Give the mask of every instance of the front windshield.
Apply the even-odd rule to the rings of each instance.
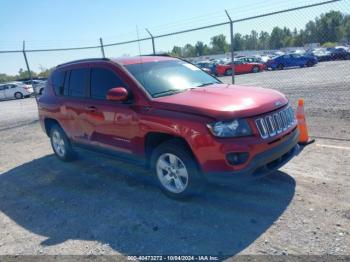
[[[127,70],[138,80],[152,97],[156,97],[168,95],[194,88],[217,83],[220,83],[220,81],[199,69],[199,68],[189,63],[187,63],[181,60],[170,60],[166,61],[148,62],[146,63],[126,65]]]

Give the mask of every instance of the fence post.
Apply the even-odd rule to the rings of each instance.
[[[23,41],[23,48],[22,50],[26,65],[30,80],[31,80],[32,87],[34,92],[34,96],[37,101],[37,94],[36,90],[34,86],[33,80],[31,72],[28,61],[26,54],[25,47],[25,41]]]
[[[232,64],[231,62],[232,74],[232,84],[236,83],[235,82],[235,73],[234,56],[234,43],[233,26],[233,22],[227,10],[225,10],[227,16],[230,22],[230,36],[231,42],[230,46],[231,52],[231,58]]]
[[[103,41],[101,37],[100,40],[100,45],[103,59],[104,57],[105,59],[105,54],[104,50]]]
[[[153,50],[153,54],[155,55],[156,54],[155,50],[155,46],[154,37],[147,28],[145,29],[151,37]]]

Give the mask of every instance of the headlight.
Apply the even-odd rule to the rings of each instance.
[[[231,137],[248,136],[252,134],[252,133],[247,121],[244,119],[235,119],[237,120],[227,121],[221,121],[209,124],[207,126],[213,135],[219,137]]]

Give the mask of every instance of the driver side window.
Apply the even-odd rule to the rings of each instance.
[[[127,88],[126,85],[116,73],[110,70],[105,68],[104,68],[95,67],[91,68],[91,98],[96,99],[105,100],[108,90],[109,90],[116,87],[123,87]]]

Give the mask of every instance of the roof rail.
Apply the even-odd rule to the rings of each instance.
[[[81,62],[97,61],[110,61],[110,59],[108,58],[86,58],[88,59],[83,59],[75,60],[68,62],[57,65],[57,67],[61,67],[62,66],[76,63]]]
[[[159,56],[172,57],[170,54],[166,53],[159,53],[155,54],[151,54],[141,55],[142,56]]]

